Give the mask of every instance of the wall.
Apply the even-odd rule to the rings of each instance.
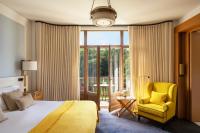
[[[25,50],[24,46],[25,44],[24,40],[25,34],[25,28],[21,25],[2,15],[0,15],[0,77],[17,76],[21,74],[21,68],[20,61],[24,59],[25,59]]]
[[[193,17],[199,14],[200,14],[200,6],[198,6],[198,7],[194,9],[186,14],[181,18],[177,21],[177,25],[178,25]]]
[[[26,38],[27,31],[26,23],[27,25],[27,19],[23,17],[11,9],[7,7],[4,5],[0,4],[0,77],[18,76],[19,75],[21,74],[21,66],[20,62],[22,59],[26,59],[26,47],[27,37]]]
[[[190,78],[191,95],[191,110],[192,120],[193,122],[200,121],[200,103],[199,105],[200,98],[199,93],[200,95],[200,81],[199,83],[200,77],[200,58],[199,60],[200,54],[200,31],[198,32],[192,32],[191,37],[190,55],[190,61],[191,59],[190,66],[190,72],[191,80]]]

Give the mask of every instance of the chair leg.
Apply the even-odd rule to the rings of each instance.
[[[140,116],[138,114],[138,121],[140,121]]]
[[[164,130],[165,130],[166,124],[165,123],[161,125],[161,129]]]

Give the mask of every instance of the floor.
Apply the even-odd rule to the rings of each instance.
[[[200,127],[193,123],[187,121],[179,120],[173,120],[166,124],[163,130],[161,127],[162,125],[156,122],[151,121],[144,118],[141,118],[141,120],[139,122],[136,117],[133,117],[131,116],[127,113],[125,114],[121,117],[120,118],[116,116],[116,113],[110,113],[106,110],[108,109],[102,109],[99,114],[100,114],[100,121],[97,126],[96,131],[96,133],[200,133]]]
[[[109,104],[109,102],[107,101],[100,101],[100,107],[103,108],[108,108]]]

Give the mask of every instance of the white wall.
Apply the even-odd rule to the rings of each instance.
[[[1,14],[16,22],[17,23],[18,23],[24,26],[25,28],[25,38],[24,36],[25,40],[25,47],[24,45],[25,49],[26,50],[26,46],[28,40],[27,37],[27,27],[28,19],[27,19],[19,14],[15,11],[0,3],[0,14]],[[25,54],[26,52],[25,50]]]
[[[24,26],[25,32],[24,37],[25,41],[24,39],[25,44],[24,42],[25,57],[27,57],[24,59],[29,60],[34,59],[35,55],[31,55],[35,53],[32,49],[32,43],[33,39],[32,34],[33,33],[32,30],[33,29],[32,26],[32,21],[31,21],[17,13],[17,12],[4,5],[0,3],[0,14],[16,22],[17,23],[21,24],[20,25]],[[30,72],[28,73],[29,77],[29,88],[32,88],[32,85],[35,80],[33,82],[31,79],[31,75],[35,75],[31,73],[33,73],[34,72]]]
[[[29,19],[27,19],[24,17],[18,14],[18,13],[4,5],[0,3],[0,14],[1,14],[7,17],[20,24],[25,26],[28,20]]]

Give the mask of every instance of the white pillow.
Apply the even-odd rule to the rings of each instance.
[[[7,107],[2,97],[2,93],[10,92],[16,90],[20,88],[20,86],[8,86],[10,87],[0,88],[0,108],[3,110],[7,110]]]
[[[3,110],[7,110],[7,107],[3,99],[1,93],[0,96],[0,108]]]
[[[0,94],[13,91],[21,88],[19,87],[21,86],[10,86],[8,87],[0,88]]]
[[[0,109],[0,122],[5,121],[3,120],[7,120],[7,118],[3,112],[1,108]]]

